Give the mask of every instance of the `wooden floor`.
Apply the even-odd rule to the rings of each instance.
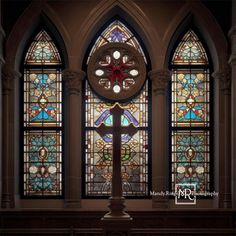
[[[133,236],[172,235],[192,235],[196,236],[211,235],[217,235],[221,236],[225,235],[236,236],[236,211],[232,210],[159,210],[157,211],[147,211],[129,212],[133,219],[133,220],[128,223],[127,231],[123,226],[123,222],[113,222],[115,228],[119,229],[119,234],[105,234],[106,235],[129,235]],[[89,211],[90,212],[79,211],[57,210],[12,210],[0,210],[0,236],[18,236],[22,235],[31,236],[43,235],[48,236],[87,236],[91,235],[96,236],[104,235],[105,230],[106,227],[101,219],[105,212]]]

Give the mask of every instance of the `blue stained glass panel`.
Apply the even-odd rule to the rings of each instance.
[[[110,110],[108,109],[103,112],[102,113],[95,122],[95,125],[98,126],[102,124],[103,123],[107,126],[111,126],[113,123],[112,115],[110,114]]]
[[[61,114],[61,99],[62,93],[60,72],[56,70],[46,70],[43,72],[39,70],[26,70],[25,73],[24,90],[25,104],[24,108],[25,118],[25,126],[47,125],[50,126],[60,126],[62,121]]]
[[[206,70],[190,70],[176,70],[173,72],[172,83],[172,126],[186,126],[191,124],[191,126],[209,126],[209,114],[210,110],[209,105],[210,87],[209,82],[209,72]]]
[[[102,124],[103,123],[107,126],[112,126],[113,124],[113,117],[110,113],[110,108],[112,107],[109,107],[109,109],[105,110],[97,120],[95,121],[95,125],[98,126]],[[135,125],[133,126],[138,126],[139,124],[139,123],[135,118],[130,111],[126,110],[124,110],[124,114],[121,117],[121,126],[127,126],[131,124],[131,123]]]
[[[117,27],[118,28],[114,28],[110,33],[110,35],[108,35],[108,40],[111,42],[124,42],[128,39],[127,34],[126,36],[124,32],[123,32]]]
[[[61,131],[48,131],[44,132],[36,131],[25,131],[24,135],[25,143],[24,171],[25,173],[25,195],[29,196],[46,195],[60,195],[62,187],[62,163],[61,136]]]
[[[209,191],[209,166],[210,158],[209,154],[210,150],[209,143],[209,131],[191,131],[190,133],[187,131],[172,131],[172,171],[174,175],[172,182],[174,190],[175,188],[175,184],[195,184],[197,192],[205,192]]]

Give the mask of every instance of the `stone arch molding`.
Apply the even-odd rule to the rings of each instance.
[[[168,67],[169,62],[170,58],[171,52],[178,37],[186,28],[188,25],[191,18],[195,26],[197,27],[204,39],[210,52],[213,64],[214,71],[218,71],[223,70],[227,64],[227,40],[224,35],[220,27],[216,21],[214,17],[204,4],[199,1],[192,1],[186,3],[173,18],[172,21],[166,31],[163,38],[164,45],[163,45],[166,57],[165,56],[164,66]]]
[[[37,26],[41,15],[46,15],[50,20],[58,31],[61,36],[68,54],[73,56],[78,59],[69,62],[70,68],[75,69],[82,68],[83,59],[88,46],[98,27],[104,24],[113,16],[122,13],[122,17],[131,24],[142,38],[148,52],[152,64],[152,68],[167,68],[171,47],[171,42],[173,42],[176,31],[181,32],[186,23],[189,15],[193,16],[196,25],[204,37],[212,56],[215,71],[223,70],[227,62],[227,41],[222,31],[209,10],[199,1],[190,1],[185,4],[173,18],[162,39],[157,29],[155,29],[147,16],[133,1],[127,0],[103,0],[96,5],[82,24],[79,30],[71,38],[57,13],[44,1],[33,1],[18,20],[6,41],[6,63],[13,69],[19,71],[23,50],[27,41],[32,34],[33,29]],[[159,55],[165,55],[164,60],[156,56]]]
[[[133,1],[127,0],[102,0],[90,13],[85,19],[77,33],[73,36],[72,43],[73,52],[81,56],[78,59],[78,64],[72,66],[82,68],[83,60],[90,42],[92,40],[98,29],[113,17],[117,15],[120,16],[130,24],[136,31],[142,39],[145,46],[149,54],[149,57],[151,61],[152,67],[155,67],[155,63],[159,63],[156,57],[157,53],[162,51],[162,42],[157,29],[153,30],[154,28],[151,22],[145,14]]]
[[[34,31],[40,23],[40,18],[42,17],[46,19],[49,23],[49,29],[52,34],[55,32],[59,33],[61,39],[57,42],[62,45],[63,50],[62,55],[65,60],[65,64],[67,64],[67,51],[69,54],[70,37],[65,27],[60,19],[56,13],[47,5],[45,1],[33,1],[26,9],[25,11],[18,20],[14,26],[6,41],[6,64],[11,68],[16,71],[20,71],[20,67],[23,53],[26,46]]]

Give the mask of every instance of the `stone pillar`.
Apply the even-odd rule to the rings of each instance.
[[[66,94],[65,101],[65,136],[64,143],[65,153],[64,157],[65,165],[65,203],[66,207],[71,208],[77,208],[81,207],[81,166],[82,150],[81,146],[82,140],[82,129],[81,131],[82,123],[82,99],[81,95],[82,87],[82,80],[84,79],[85,73],[82,71],[65,70],[63,73],[63,79],[65,83]]]
[[[15,136],[14,129],[14,80],[20,77],[21,75],[10,67],[9,68],[6,63],[3,69],[2,88],[2,129],[2,185],[1,204],[2,208],[10,208],[14,207],[14,148],[14,134]]]
[[[168,130],[167,126],[168,124],[167,107],[168,105],[167,100],[167,96],[166,92],[168,84],[171,78],[171,73],[167,70],[155,70],[148,73],[152,81],[152,135],[152,191],[160,192],[168,190],[167,179],[168,181],[168,172],[167,170],[169,161],[169,157],[167,155],[167,136]],[[153,196],[153,207],[162,208],[168,207],[167,197],[161,196]]]
[[[3,43],[5,36],[4,30],[2,29],[1,22],[1,16],[0,19],[0,124],[2,124],[2,68],[5,62],[4,60],[3,53]],[[2,167],[1,165],[3,156],[2,155],[2,136],[3,138],[2,131],[2,125],[0,125],[0,176],[2,176]],[[0,195],[1,197],[1,193],[2,179],[0,179]],[[1,0],[0,3],[0,15],[2,11],[1,10]]]
[[[236,1],[232,1],[232,24],[231,28],[229,32],[229,37],[231,41],[231,54],[229,62],[231,66],[231,83],[232,81],[231,90],[232,95],[231,97],[232,105],[231,103],[232,112],[231,121],[232,126],[231,129],[232,133],[231,137],[232,149],[231,147],[232,155],[232,200],[233,208],[235,208],[236,206]]]
[[[223,92],[224,100],[224,131],[223,136],[224,144],[224,148],[223,163],[224,167],[223,174],[223,180],[222,182],[224,186],[223,189],[224,189],[223,196],[223,207],[226,208],[230,208],[232,207],[231,194],[231,84],[230,71],[226,69],[225,71],[213,73],[213,78],[218,79],[220,83],[220,87]]]

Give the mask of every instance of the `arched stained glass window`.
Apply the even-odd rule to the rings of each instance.
[[[172,190],[191,185],[192,189],[196,187],[196,191],[203,193],[210,190],[210,156],[211,136],[210,132],[212,124],[210,116],[211,106],[210,102],[211,92],[209,66],[208,58],[204,48],[198,37],[193,30],[189,30],[183,37],[175,51],[172,60],[172,78],[171,117],[171,126],[172,132],[171,136],[172,158]]]
[[[85,131],[84,176],[85,182],[84,195],[87,197],[93,197],[106,196],[110,194],[111,190],[112,164],[112,134],[100,135],[97,129],[103,124],[107,126],[113,126],[113,118],[110,111],[115,104],[104,101],[93,92],[87,80],[85,82],[84,100],[85,110]],[[141,197],[149,195],[148,177],[148,164],[149,146],[148,137],[149,133],[148,124],[148,101],[149,97],[148,90],[148,81],[146,80],[145,84],[140,92],[135,98],[131,99],[125,103],[118,103],[124,112],[121,118],[121,126],[125,127],[132,123],[138,130],[134,137],[127,134],[122,134],[121,139],[121,154],[122,168],[123,192],[125,196],[139,196]],[[103,45],[112,42],[120,42],[129,44],[140,52],[146,60],[142,49],[136,38],[124,24],[115,19],[100,35],[92,48],[87,63],[96,50]]]
[[[23,196],[38,196],[40,197],[59,196],[62,194],[62,91],[61,68],[62,64],[59,52],[51,38],[43,29],[36,36],[29,47],[24,62],[24,79],[23,86],[24,92],[23,101],[24,119],[23,117],[24,153],[24,183]]]

